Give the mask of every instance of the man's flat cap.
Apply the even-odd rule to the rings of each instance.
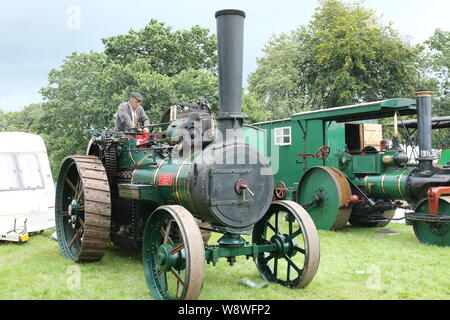
[[[143,101],[143,97],[140,93],[134,92],[132,92],[130,96],[131,97],[136,99],[140,101]]]

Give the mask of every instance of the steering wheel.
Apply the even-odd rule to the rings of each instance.
[[[331,150],[329,146],[323,145],[325,146],[320,147],[316,152],[316,158],[320,160],[323,160],[329,157],[330,151]]]

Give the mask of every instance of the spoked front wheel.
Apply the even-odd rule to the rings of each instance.
[[[204,245],[201,232],[195,219],[185,208],[177,205],[160,206],[153,212],[149,218],[145,228],[142,248],[144,269],[146,281],[151,294],[156,299],[162,300],[183,299],[187,300],[197,299],[200,294],[203,285],[205,270],[205,260]]]
[[[262,277],[267,281],[275,282],[287,287],[296,288],[304,288],[312,281],[318,269],[320,257],[320,247],[318,234],[314,223],[306,211],[298,204],[292,201],[284,201],[273,202],[264,218],[257,223],[254,227],[253,234],[253,243],[258,244],[277,244],[277,250],[270,253],[260,253],[255,260],[256,265]]]

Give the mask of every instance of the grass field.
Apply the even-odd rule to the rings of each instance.
[[[298,300],[383,299],[393,300],[404,299],[450,299],[450,248],[431,247],[420,244],[415,237],[412,227],[400,224],[390,224],[387,228],[401,233],[396,235],[375,234],[378,229],[359,229],[350,227],[340,232],[319,231],[321,247],[321,260],[317,276],[306,289],[300,290],[289,289],[272,283],[265,289],[252,289],[237,283],[241,278],[246,277],[255,281],[262,281],[252,260],[247,260],[243,257],[238,257],[236,265],[230,267],[224,259],[215,266],[207,265],[206,278],[200,299]],[[48,231],[41,235],[33,236],[28,244],[0,243],[0,299],[150,299],[143,275],[143,269],[139,255],[130,255],[111,245],[100,263],[76,265],[60,256],[57,242],[49,238],[52,232]]]

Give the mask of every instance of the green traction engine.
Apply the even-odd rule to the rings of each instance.
[[[151,294],[156,299],[195,299],[200,295],[205,275],[205,262],[215,264],[224,257],[232,266],[239,255],[253,259],[259,272],[264,280],[279,283],[288,287],[303,288],[312,281],[319,264],[319,240],[313,221],[302,207],[293,201],[272,201],[273,187],[272,171],[265,157],[244,142],[242,129],[244,116],[241,112],[242,86],[243,34],[245,13],[238,10],[224,10],[216,12],[218,39],[220,94],[220,111],[215,118],[210,112],[206,100],[200,100],[198,104],[177,103],[168,108],[159,124],[152,124],[148,135],[139,128],[123,132],[112,130],[91,130],[92,137],[86,155],[68,156],[62,164],[58,178],[56,196],[56,225],[59,244],[63,256],[76,262],[94,262],[100,260],[111,241],[122,248],[141,250],[146,281]],[[209,244],[211,233],[219,233],[217,244]]]
[[[261,151],[266,150],[274,173],[275,198],[295,200],[307,210],[318,229],[337,230],[344,228],[349,223],[361,227],[384,227],[391,221],[397,208],[407,208],[405,215],[407,223],[413,225],[416,236],[422,243],[444,246],[450,246],[450,163],[435,164],[432,149],[432,108],[430,91],[423,90],[416,93],[416,99],[393,99],[351,106],[299,113],[287,119],[255,124],[246,130],[246,139]],[[411,133],[397,116],[417,115],[417,129],[418,153],[417,162],[410,161],[412,153],[417,152]],[[383,140],[381,126],[377,123],[380,118],[394,117],[394,132],[392,141]],[[403,125],[408,146],[402,145],[398,133],[398,125]],[[266,142],[261,143],[255,131],[262,129]]]

